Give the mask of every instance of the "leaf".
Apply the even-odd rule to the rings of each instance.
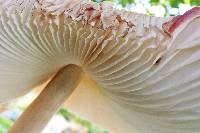
[[[190,0],[190,4],[194,6],[200,6],[200,0]]]
[[[134,3],[136,1],[134,0],[119,0],[119,2],[123,7],[127,5],[128,4]]]
[[[180,3],[184,3],[184,0],[169,0],[170,6],[174,8],[178,8],[178,7]]]
[[[0,133],[6,133],[9,128],[13,125],[13,122],[10,120],[2,116],[0,116]]]
[[[184,0],[185,5],[186,4],[190,4],[190,0]]]
[[[157,4],[161,3],[160,2],[160,0],[150,0],[150,2],[152,5]]]
[[[77,116],[72,113],[71,113],[68,111],[62,108],[61,110],[60,108],[59,114],[60,114],[67,120],[72,121],[78,124],[85,126],[87,129],[88,127],[89,133],[109,133],[103,129],[101,129],[97,127],[91,123],[85,120],[84,120]]]

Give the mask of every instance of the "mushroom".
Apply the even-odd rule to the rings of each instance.
[[[174,17],[162,18],[150,16],[133,12],[123,11],[114,9],[110,3],[97,3],[85,0],[0,0],[0,66],[1,70],[0,75],[0,102],[6,102],[27,93],[33,88],[49,80],[51,80],[41,93],[22,115],[12,128],[9,131],[9,133],[40,133],[51,117],[64,102],[67,99],[65,106],[75,112],[115,133],[179,133],[194,133],[200,130],[200,93],[199,89],[200,85],[199,81],[200,77],[200,34],[199,25],[200,7],[195,7],[182,15]]]

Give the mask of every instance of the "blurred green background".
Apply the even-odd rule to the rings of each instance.
[[[124,8],[124,9],[138,12],[142,13],[146,13],[148,15],[163,16],[172,16],[182,14],[189,9],[191,9],[193,5],[194,6],[199,6],[200,4],[200,0],[92,0],[96,2],[106,1],[110,1],[114,3],[116,8],[120,9]]]
[[[200,0],[106,0],[112,2],[113,2],[114,5],[116,9],[121,9],[138,12],[140,13],[144,13],[148,15],[161,16],[159,17],[166,16],[171,16],[183,14],[186,11],[190,9],[194,6],[199,6],[200,4]],[[87,121],[82,119],[74,114],[64,109],[60,109],[56,116],[52,118],[52,120],[44,131],[43,133],[106,133],[107,131],[99,128],[93,124]],[[6,108],[4,112],[0,114],[0,133],[6,133],[8,130],[23,111],[31,102],[35,97],[37,94],[37,92],[32,92],[27,95],[12,103]],[[94,0],[92,1],[98,2],[105,1],[103,0]],[[1,107],[0,105],[0,109],[1,111]]]

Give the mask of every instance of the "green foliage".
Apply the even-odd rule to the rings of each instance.
[[[191,5],[195,5],[200,6],[200,0],[189,0],[191,4]]]
[[[200,6],[200,0],[165,0],[164,2],[162,1],[161,3],[161,0],[149,0],[149,1],[152,5],[156,5],[154,4],[159,5],[159,4],[162,5],[164,3],[169,3],[170,6],[174,8],[177,8],[180,3],[189,4],[193,6]],[[135,3],[135,0],[92,0],[96,2],[106,1],[117,2],[123,6],[126,6],[128,4]]]
[[[65,109],[60,109],[59,114],[61,114],[66,120],[75,122],[76,123],[82,125],[87,128],[88,128],[89,132],[87,133],[108,133],[108,132],[104,130],[99,128],[87,121],[82,119],[74,114],[70,112]]]
[[[184,3],[184,1],[182,0],[169,0],[170,6],[175,8],[179,8],[178,7],[180,3]]]
[[[130,4],[135,2],[135,0],[119,0],[119,2],[122,6],[126,6],[126,4]]]
[[[150,0],[150,2],[152,5],[160,3],[160,0]]]
[[[110,1],[114,3],[117,3],[117,5],[121,5],[121,6],[126,8],[128,3],[133,5],[133,7],[138,4],[143,5],[143,7],[141,8],[145,9],[147,15],[155,15],[155,11],[154,13],[150,12],[153,10],[149,9],[153,6],[158,6],[162,7],[165,11],[164,15],[162,12],[162,16],[171,16],[178,15],[180,12],[179,7],[180,9],[180,4],[186,4],[183,6],[188,6],[186,7],[193,6],[200,6],[200,0],[147,0],[149,1],[143,0],[92,0],[98,2],[106,1]],[[128,9],[131,7],[129,6],[127,7],[129,7]],[[172,9],[174,10],[169,10]]]
[[[11,126],[13,125],[13,121],[10,120],[4,117],[0,116],[0,133],[6,133]]]

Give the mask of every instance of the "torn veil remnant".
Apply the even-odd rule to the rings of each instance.
[[[97,3],[86,0],[43,0],[39,1],[35,0],[0,0],[0,66],[1,70],[0,75],[0,95],[0,101],[3,102],[25,94],[38,85],[46,81],[54,75],[54,77],[40,95],[25,112],[10,131],[11,133],[20,132],[40,132],[51,117],[63,102],[65,98],[68,98],[66,106],[73,111],[80,114],[86,118],[116,133],[126,132],[127,133],[138,132],[147,133],[175,133],[179,132],[184,133],[194,133],[199,130],[200,113],[199,112],[199,82],[200,74],[199,67],[200,51],[199,44],[200,26],[199,15],[200,10],[197,6],[179,17],[160,18],[137,13],[118,10],[114,9],[110,3]],[[83,78],[81,83],[83,70],[87,78]],[[48,109],[48,113],[44,111]],[[32,119],[32,124],[29,115]]]

